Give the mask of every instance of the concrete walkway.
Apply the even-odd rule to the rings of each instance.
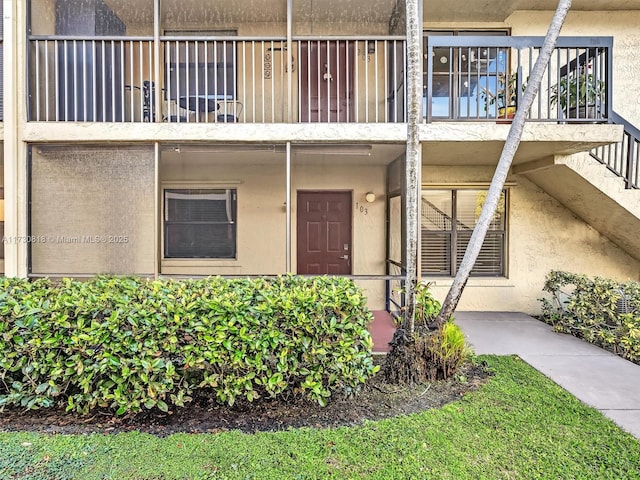
[[[498,312],[455,312],[455,318],[473,347],[476,354],[517,355],[585,403],[597,409],[624,429],[640,440],[640,367],[613,354],[572,336],[553,332],[551,327],[525,314]]]

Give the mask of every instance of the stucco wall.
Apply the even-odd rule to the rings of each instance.
[[[161,167],[161,182],[164,187],[213,185],[217,188],[237,188],[238,202],[237,260],[163,260],[161,271],[166,274],[276,274],[286,272],[285,191],[285,156],[256,152],[252,154],[257,160],[215,163],[211,153],[187,153],[163,152]],[[385,202],[384,195],[385,167],[381,165],[368,166],[339,164],[335,158],[321,159],[299,155],[293,159],[292,180],[292,271],[296,272],[296,190],[347,190],[353,193],[353,244],[352,273],[356,275],[385,274]],[[381,308],[384,304],[384,282],[367,280],[359,282],[369,296],[371,308]],[[367,192],[375,192],[377,199],[372,203],[366,203],[364,197]]]
[[[563,270],[624,280],[639,280],[640,262],[627,254],[547,194],[521,175],[509,177],[510,187],[508,224],[508,274],[506,278],[470,278],[458,308],[463,310],[520,311],[535,313],[539,311],[539,303],[537,299],[543,296],[542,288],[545,276],[551,270]],[[489,183],[493,172],[492,167],[459,167],[425,166],[423,172],[423,184],[458,185],[469,183]],[[435,281],[434,292],[438,298],[444,299],[452,279],[439,277],[425,277],[424,280]]]
[[[244,164],[228,165],[216,165],[214,161],[207,161],[207,155],[200,153],[186,153],[178,154],[163,152],[160,172],[161,186],[165,188],[196,188],[208,186],[212,188],[237,188],[237,260],[184,260],[168,259],[162,261],[161,272],[167,274],[272,274],[285,272],[285,213],[284,209],[285,191],[285,181],[284,158],[270,157],[271,161],[261,165]]]

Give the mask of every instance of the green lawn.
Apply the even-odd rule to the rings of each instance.
[[[453,479],[475,478],[614,479],[640,478],[640,443],[617,427],[598,412],[584,405],[519,359],[504,357],[483,357],[496,372],[495,376],[480,390],[440,409],[378,422],[370,422],[360,427],[319,430],[303,429],[277,433],[245,434],[235,432],[207,435],[181,434],[163,438],[137,433],[79,436],[50,436],[27,433],[0,433],[0,478],[39,479],[188,479],[211,478],[300,479],[314,478]]]

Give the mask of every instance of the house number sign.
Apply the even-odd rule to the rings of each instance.
[[[269,51],[265,53],[264,60],[263,71],[264,69],[264,78],[267,79],[271,79],[272,77],[272,63],[273,65],[272,57],[272,53],[273,52]]]
[[[356,202],[355,207],[356,207],[356,211],[361,213],[363,215],[368,215],[368,208],[358,202]]]

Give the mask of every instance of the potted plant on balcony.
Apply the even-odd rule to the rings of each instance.
[[[480,96],[485,103],[485,109],[496,104],[497,108],[498,117],[512,119],[515,115],[517,107],[517,73],[508,74],[501,72],[496,75],[496,85],[497,87],[495,95],[490,89],[484,87],[480,93]],[[522,91],[527,87],[523,82]]]
[[[594,74],[589,71],[590,65],[570,72],[561,78],[559,82],[551,87],[550,92],[550,103],[552,107],[559,104],[563,111],[565,118],[574,119],[597,119],[599,116],[599,108],[605,93],[605,82],[596,78]]]

